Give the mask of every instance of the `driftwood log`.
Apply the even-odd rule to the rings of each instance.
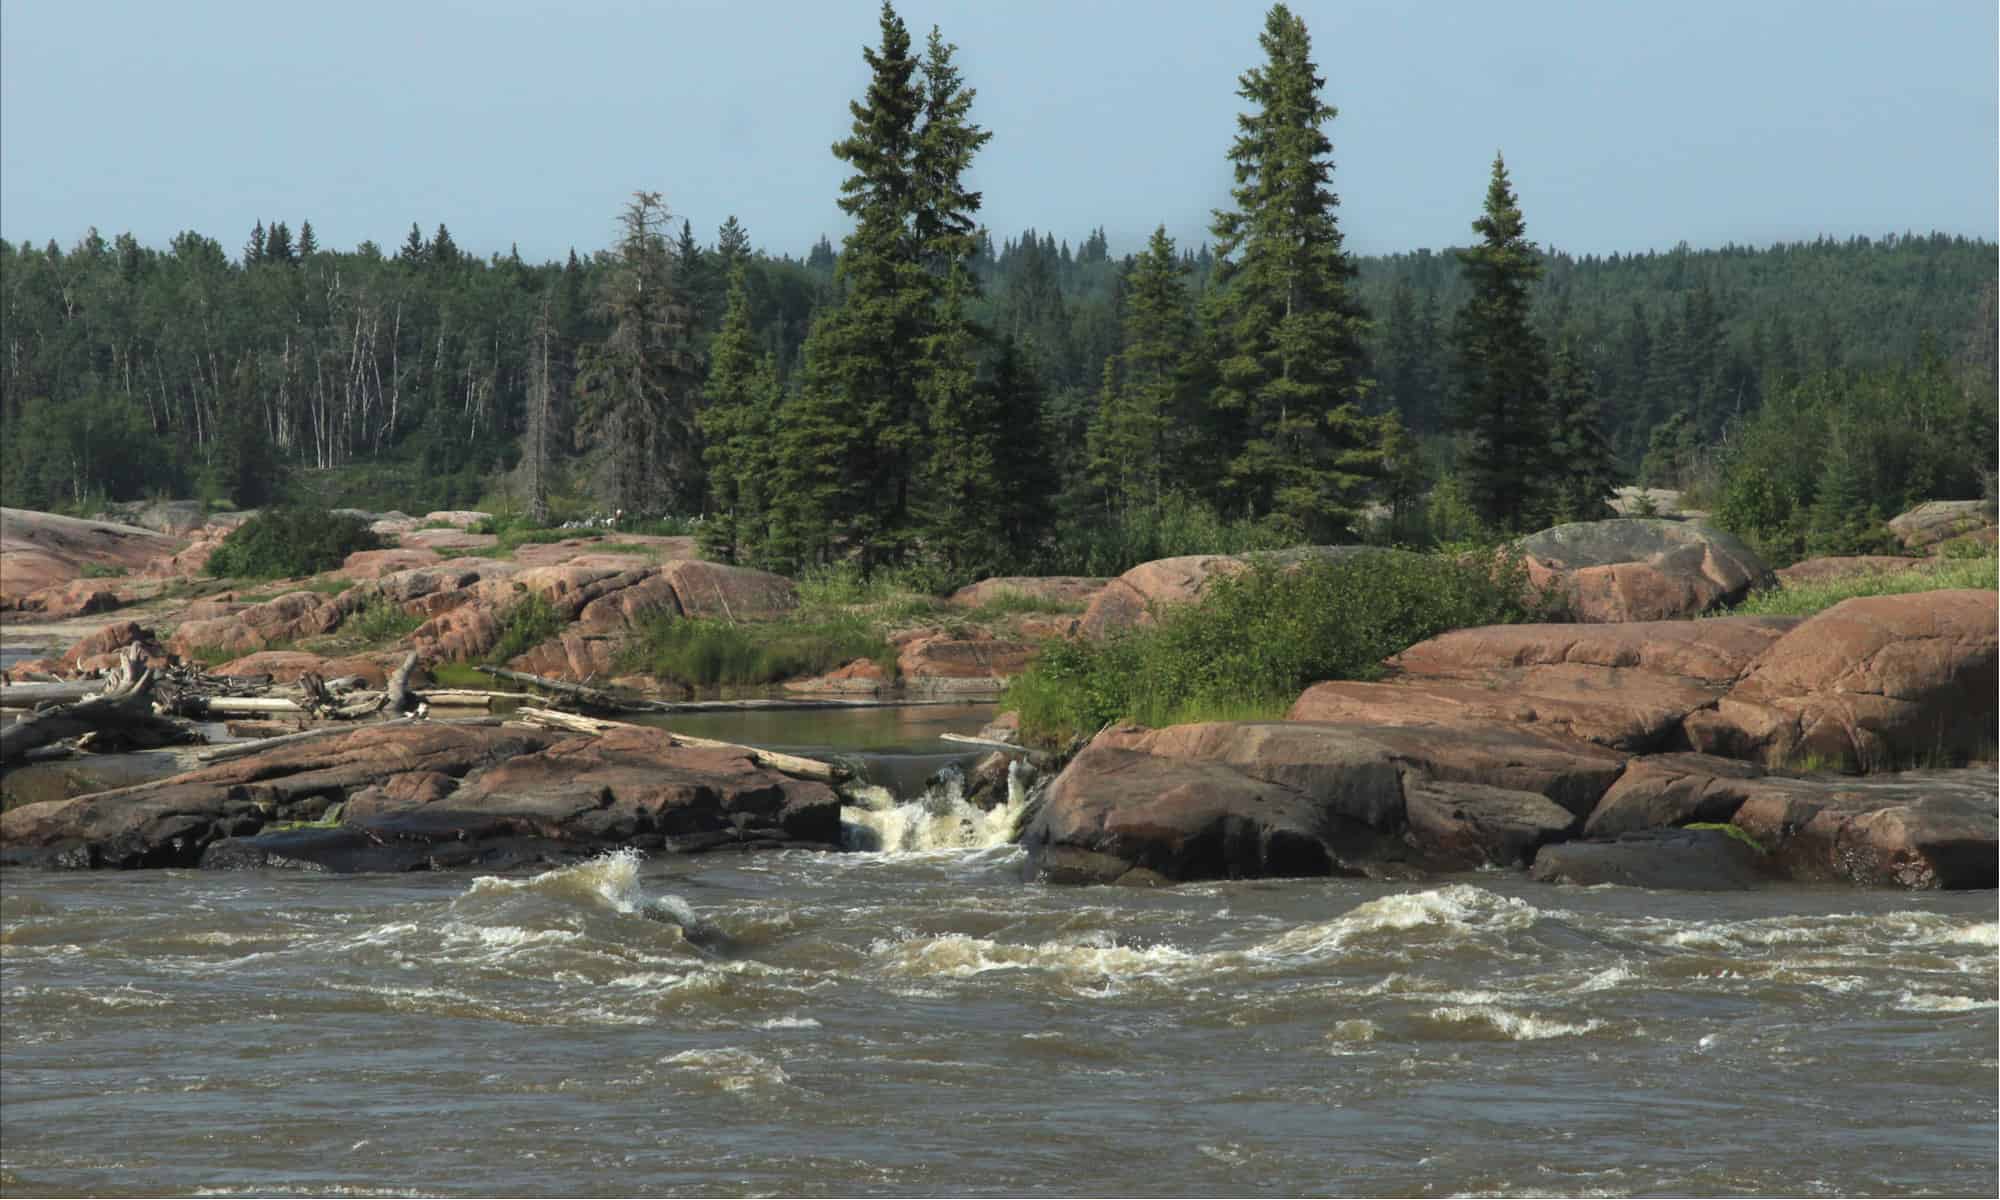
[[[105,685],[102,680],[84,679],[60,682],[24,683],[0,685],[0,709],[32,709],[40,705],[74,703],[102,690]]]
[[[534,687],[557,695],[584,709],[605,712],[653,712],[668,711],[669,706],[657,701],[621,697],[597,688],[506,669],[481,665],[473,669],[497,678]]]
[[[758,765],[791,776],[828,783],[838,783],[848,778],[849,772],[843,767],[815,759],[710,739],[688,736],[650,726],[643,726],[538,708],[522,708],[512,715],[514,720],[541,727],[590,734],[600,734],[624,728],[646,728],[665,734],[674,745],[692,748],[740,752]]]
[[[117,666],[102,680],[100,693],[79,701],[30,713],[0,730],[0,763],[19,762],[33,750],[73,738],[90,737],[100,747],[109,742],[128,748],[153,748],[197,741],[200,735],[185,725],[156,713],[152,705],[154,677],[140,646],[127,646]]]

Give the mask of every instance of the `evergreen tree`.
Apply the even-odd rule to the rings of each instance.
[[[973,283],[962,264],[950,275],[939,311],[923,343],[918,379],[919,395],[925,406],[929,434],[918,500],[925,551],[955,576],[970,579],[997,571],[1002,562],[1002,542],[995,466],[1003,432],[993,413],[993,394],[976,379],[974,359],[976,334],[965,311]]]
[[[534,525],[545,525],[549,518],[547,478],[551,451],[550,425],[555,396],[555,328],[552,296],[544,294],[531,334],[532,341],[523,438],[522,468],[526,477],[527,515]]]
[[[1541,272],[1536,246],[1525,238],[1525,223],[1501,156],[1495,156],[1483,215],[1472,224],[1481,242],[1457,254],[1472,294],[1459,312],[1454,332],[1457,347],[1457,426],[1470,440],[1459,465],[1472,503],[1483,522],[1505,532],[1524,528],[1545,516],[1549,442],[1544,353],[1541,339],[1530,324],[1529,287]]]
[[[418,265],[429,261],[429,245],[425,240],[418,225],[414,221],[405,240],[397,255],[398,261],[414,265]]]
[[[1108,500],[1114,509],[1158,508],[1166,494],[1178,460],[1185,423],[1186,374],[1183,365],[1193,334],[1182,260],[1162,225],[1125,275],[1123,346],[1114,363],[1107,359],[1105,393],[1093,433],[1093,457]]]
[[[1592,391],[1589,376],[1579,364],[1571,347],[1565,343],[1554,356],[1548,383],[1554,472],[1551,481],[1556,493],[1549,515],[1558,521],[1586,521],[1612,516],[1607,500],[1615,493],[1618,477],[1616,457],[1603,428],[1600,405]]]
[[[699,537],[704,554],[723,562],[741,562],[754,542],[758,515],[746,501],[756,490],[761,467],[758,443],[764,435],[756,420],[757,390],[755,347],[744,269],[739,265],[732,273],[726,308],[717,336],[709,347],[709,372],[704,390],[705,405],[698,419],[707,446],[703,454],[708,468],[709,500]]]
[[[254,226],[249,239],[244,248],[242,259],[244,267],[255,266],[264,260],[267,236],[263,223],[259,220]]]
[[[602,341],[579,348],[578,390],[586,418],[608,452],[608,495],[614,505],[629,512],[690,511],[700,503],[702,483],[691,393],[692,362],[686,346],[687,312],[674,277],[672,257],[663,231],[669,215],[659,193],[639,192],[621,214],[622,239],[600,285],[593,312],[610,330]]]
[[[716,254],[718,261],[718,268],[726,278],[732,278],[737,264],[747,261],[752,253],[747,231],[732,213],[718,230]]]
[[[298,236],[297,252],[300,259],[305,260],[311,258],[319,249],[315,234],[309,220],[304,220]]]
[[[268,229],[262,260],[288,266],[296,261],[290,230],[284,222],[275,222]]]
[[[449,268],[458,264],[461,255],[446,227],[441,221],[429,245],[428,252],[429,260],[433,265]]]
[[[1219,341],[1218,381],[1209,403],[1224,417],[1225,499],[1256,517],[1270,519],[1293,535],[1320,540],[1350,530],[1384,461],[1378,427],[1359,408],[1369,388],[1363,343],[1368,318],[1349,288],[1357,271],[1345,252],[1334,212],[1338,197],[1329,189],[1331,144],[1321,128],[1338,113],[1319,96],[1324,82],[1310,56],[1310,42],[1304,22],[1279,3],[1270,9],[1260,41],[1268,61],[1241,76],[1239,94],[1255,107],[1238,118],[1239,131],[1229,153],[1235,173],[1234,210],[1216,212],[1214,225],[1222,282],[1209,316]]]

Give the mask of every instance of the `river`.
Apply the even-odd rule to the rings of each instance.
[[[1013,846],[963,843],[949,849],[645,859],[624,853],[541,873],[333,877],[276,872],[0,873],[0,1190],[9,1195],[1480,1194],[1993,1194],[1996,1176],[1996,896],[1792,888],[1726,895],[1555,888],[1496,871],[1419,884],[1308,880],[1213,883],[1153,891],[1024,885]],[[977,728],[981,710],[853,716],[850,730],[763,728],[775,744],[843,742],[888,760],[945,755],[938,727]],[[904,831],[886,845],[999,842],[1003,823],[953,819],[952,795],[884,796],[855,826]]]

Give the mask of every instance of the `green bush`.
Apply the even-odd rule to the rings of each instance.
[[[2000,559],[1991,553],[1975,559],[1938,559],[1902,571],[1853,574],[1817,582],[1791,585],[1752,594],[1727,615],[1779,615],[1810,616],[1854,597],[1953,589],[1995,589]]]
[[[1446,629],[1529,620],[1534,614],[1523,601],[1525,579],[1517,563],[1476,555],[1417,554],[1397,551],[1365,551],[1343,559],[1308,559],[1290,567],[1268,558],[1238,576],[1213,580],[1201,603],[1166,610],[1157,625],[1102,642],[1052,642],[1008,691],[1005,704],[1019,713],[1024,733],[1041,742],[1060,741],[1123,719],[1156,726],[1192,719],[1280,714],[1306,685],[1322,679],[1375,677],[1382,659]]]
[[[542,594],[530,592],[499,615],[500,635],[488,657],[492,663],[505,663],[560,634],[567,624],[561,613]]]
[[[230,533],[207,560],[206,573],[216,578],[288,578],[305,576],[338,568],[353,552],[383,548],[384,543],[360,518],[304,508],[282,508],[261,512]]]
[[[341,632],[350,634],[371,645],[381,645],[397,642],[416,630],[423,622],[424,618],[406,612],[398,605],[384,597],[377,596],[364,606],[344,618],[340,626]]]
[[[1037,573],[1113,577],[1139,564],[1164,558],[1200,554],[1236,554],[1259,550],[1275,550],[1296,544],[1296,539],[1279,528],[1247,520],[1227,520],[1201,502],[1175,492],[1165,497],[1157,508],[1134,510],[1118,514],[1089,513],[1067,523],[1036,565]]]
[[[707,619],[685,619],[664,613],[642,622],[620,661],[623,668],[695,686],[756,685],[825,672],[858,659],[870,658],[893,672],[896,654],[861,616],[840,613],[813,620],[798,620],[750,625]]]

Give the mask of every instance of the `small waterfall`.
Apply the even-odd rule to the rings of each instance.
[[[1014,842],[1040,782],[1034,769],[1018,758],[1008,765],[1006,800],[990,809],[982,809],[965,799],[966,776],[963,768],[951,764],[934,775],[920,795],[903,801],[887,788],[873,785],[851,785],[845,792],[850,804],[842,809],[842,841],[849,850],[901,853],[926,851],[980,849],[1005,845]]]

